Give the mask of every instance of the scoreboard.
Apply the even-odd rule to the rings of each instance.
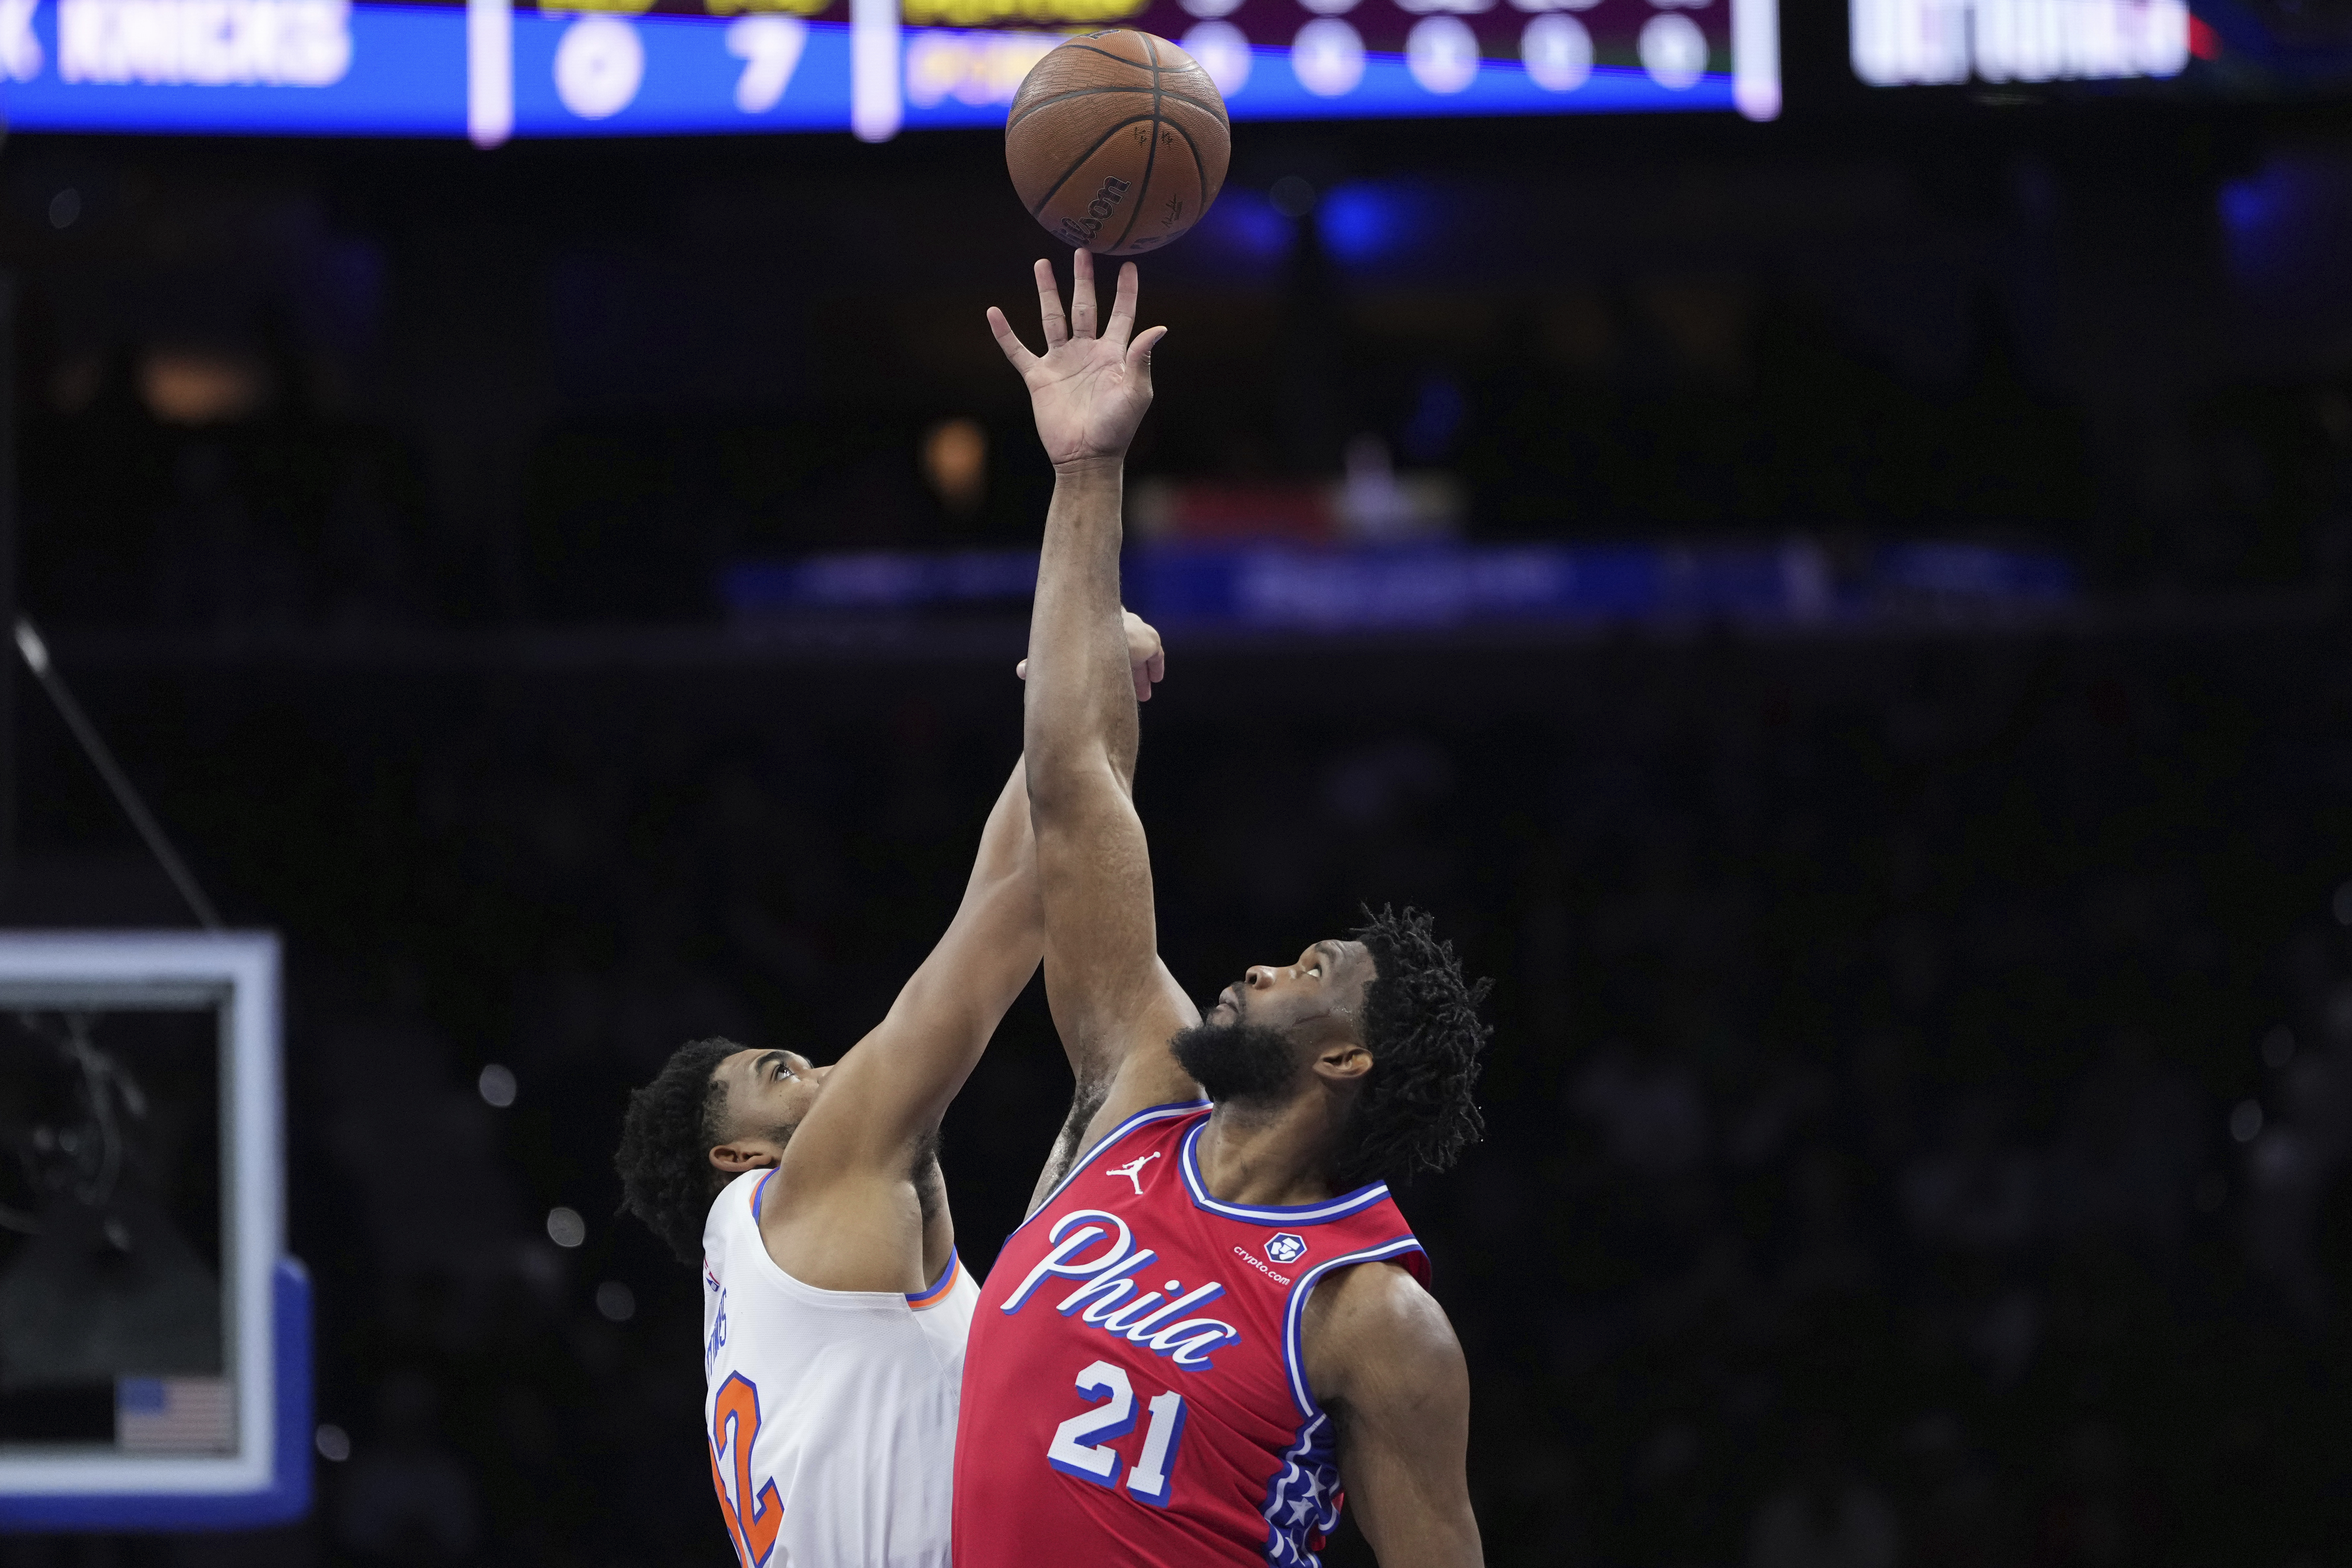
[[[1777,0],[549,0],[394,5],[370,0],[0,0],[0,113],[24,131],[468,136],[488,146],[515,136],[849,131],[875,142],[908,129],[997,126],[1029,66],[1071,32],[1129,25],[1181,41],[1217,79],[1235,121],[1638,111],[1733,111],[1768,120],[1780,109]]]
[[[1853,79],[1867,89],[1944,89],[1996,103],[2135,96],[2175,100],[2280,101],[2342,97],[2352,89],[2352,12],[2337,0],[1850,0],[1850,57]]]

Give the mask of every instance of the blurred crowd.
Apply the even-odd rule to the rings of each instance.
[[[2352,894],[2341,800],[2352,770],[2340,686],[2309,635],[2268,637],[1581,647],[1548,655],[1429,652],[1419,687],[1379,680],[1316,710],[1244,699],[1328,680],[1335,652],[1184,658],[1147,718],[1143,784],[1171,966],[1201,994],[1390,898],[1425,904],[1497,985],[1486,1142],[1458,1172],[1404,1191],[1476,1380],[1473,1479],[1492,1562],[1819,1568],[2328,1562],[2343,1536],[2328,1384],[2344,1374],[2352,1271]],[[1018,744],[1011,675],[801,668],[719,674],[289,679],[114,672],[89,686],[236,917],[289,938],[293,1245],[320,1279],[320,1516],[265,1540],[143,1543],[93,1560],[65,1542],[0,1542],[0,1563],[693,1563],[727,1552],[698,1447],[696,1281],[615,1207],[609,1157],[624,1093],[686,1037],[715,1032],[833,1056],[871,1023],[951,909],[984,806]],[[949,1121],[946,1159],[967,1258],[979,1268],[1016,1219],[1067,1097],[1067,1075],[1033,990]]]

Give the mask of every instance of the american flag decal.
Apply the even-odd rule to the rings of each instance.
[[[235,1446],[235,1397],[230,1380],[217,1377],[125,1377],[117,1381],[116,1443],[123,1451],[147,1453],[196,1453],[231,1450]]]

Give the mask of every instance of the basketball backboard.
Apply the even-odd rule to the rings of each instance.
[[[268,933],[0,932],[0,1531],[236,1529],[292,1518],[308,1509],[310,1468],[309,1289],[299,1266],[285,1257],[278,945]]]

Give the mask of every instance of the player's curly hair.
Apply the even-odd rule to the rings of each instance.
[[[1435,938],[1431,915],[1409,907],[1400,911],[1385,905],[1376,913],[1368,907],[1354,937],[1368,947],[1378,971],[1366,994],[1362,1017],[1363,1042],[1374,1059],[1350,1120],[1352,1145],[1337,1175],[1349,1186],[1382,1179],[1403,1181],[1421,1172],[1444,1172],[1483,1133],[1483,1118],[1473,1095],[1490,1027],[1480,1021],[1476,1010],[1493,984],[1490,979],[1465,980],[1452,944]]]
[[[725,1090],[713,1074],[718,1063],[743,1047],[723,1037],[690,1041],[675,1050],[652,1082],[631,1092],[614,1163],[623,1184],[623,1209],[638,1216],[689,1267],[700,1264],[704,1226],[712,1201],[729,1178],[709,1162],[709,1151],[725,1139]]]

